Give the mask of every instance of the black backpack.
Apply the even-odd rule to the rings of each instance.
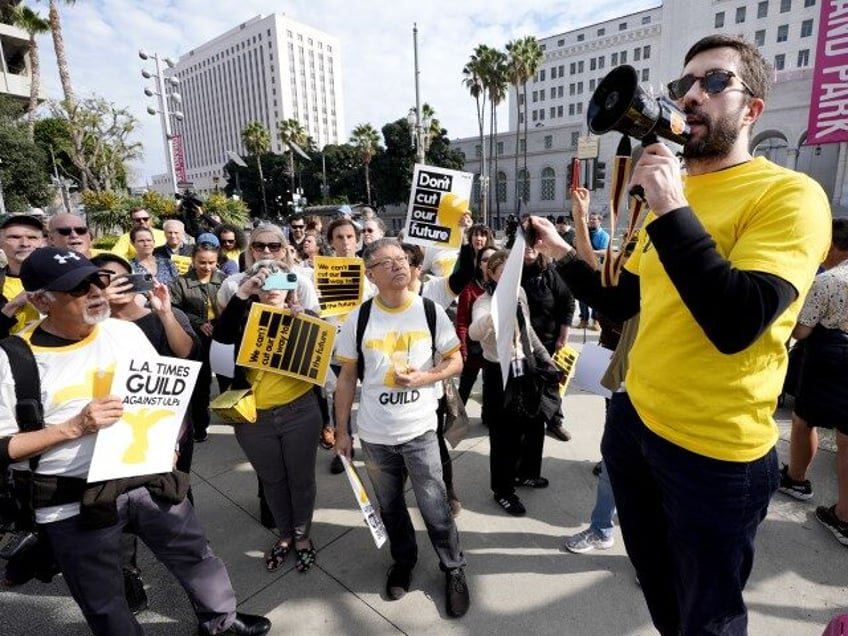
[[[358,317],[356,333],[357,363],[357,372],[359,380],[362,380],[364,373],[364,358],[362,348],[362,342],[364,334],[370,315],[373,299],[369,299],[361,304]],[[436,346],[435,342],[436,326],[436,305],[430,298],[422,297],[426,319],[431,338],[431,355],[435,360]]]

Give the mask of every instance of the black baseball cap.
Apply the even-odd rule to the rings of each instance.
[[[22,263],[20,271],[20,278],[25,290],[29,292],[44,290],[63,292],[72,290],[85,280],[103,271],[78,252],[66,248],[44,247],[36,250]]]
[[[43,220],[35,216],[24,214],[14,214],[12,215],[8,215],[0,220],[0,229],[5,229],[11,226],[20,225],[25,225],[44,232],[45,228]]]

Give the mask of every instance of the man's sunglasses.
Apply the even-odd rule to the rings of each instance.
[[[305,229],[305,225],[290,225],[290,228],[293,229]]]
[[[105,289],[110,283],[110,274],[106,273],[97,273],[85,279],[72,289],[64,292],[75,298],[83,297],[89,293],[91,285],[94,285],[100,289]]]
[[[682,99],[696,82],[699,82],[703,91],[710,95],[718,94],[727,89],[733,77],[737,77],[740,83],[747,92],[753,96],[754,94],[750,87],[735,74],[731,71],[719,69],[715,69],[707,72],[702,76],[697,76],[688,74],[667,84],[669,97],[675,100]]]
[[[237,240],[233,239],[220,239],[220,243],[225,244],[235,244]]]
[[[276,242],[266,243],[257,241],[251,244],[251,248],[259,252],[265,251],[266,249],[271,252],[279,252],[282,248],[282,242]]]
[[[73,233],[79,236],[83,236],[89,233],[89,228],[85,226],[79,226],[77,227],[69,227],[55,228],[55,231],[59,234],[63,236],[69,236]]]
[[[145,216],[147,217],[133,217],[132,220],[134,222],[144,222],[149,221],[151,217],[149,216]]]

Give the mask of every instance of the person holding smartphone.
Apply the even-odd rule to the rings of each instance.
[[[315,466],[317,451],[316,440],[322,427],[322,417],[313,385],[300,379],[279,374],[236,366],[233,388],[251,387],[256,401],[257,419],[255,423],[235,427],[236,439],[259,477],[267,503],[280,535],[265,556],[265,567],[270,573],[283,566],[290,553],[295,552],[295,568],[300,572],[307,572],[316,561],[316,552],[311,537],[311,528],[316,496]],[[285,265],[276,260],[258,260],[242,277],[241,282],[214,327],[213,339],[225,344],[241,343],[250,306],[255,302],[276,307],[289,309],[296,315],[305,311],[299,300],[297,276]]]

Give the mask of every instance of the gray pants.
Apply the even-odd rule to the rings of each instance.
[[[293,538],[297,540],[309,539],[316,496],[315,468],[318,440],[323,422],[318,402],[314,391],[310,391],[291,403],[271,409],[259,411],[256,423],[235,426],[236,438],[261,481],[267,503],[282,538]]]
[[[146,488],[140,487],[118,497],[117,504],[119,521],[114,526],[93,530],[82,527],[79,515],[42,526],[46,531],[67,584],[95,636],[120,636],[143,635],[143,631],[128,607],[123,588],[121,548],[121,536],[125,529],[138,535],[181,584],[192,601],[200,623],[210,634],[224,631],[235,619],[236,600],[225,565],[212,551],[192,505],[186,500],[176,505],[159,502],[152,498]]]

